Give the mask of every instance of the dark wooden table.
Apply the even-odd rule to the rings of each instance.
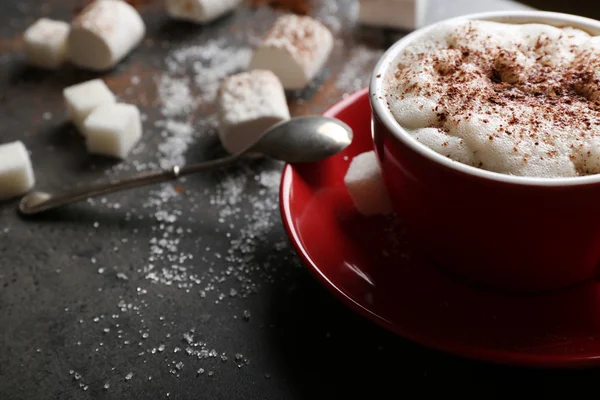
[[[546,371],[519,369],[472,362],[426,349],[377,328],[341,305],[302,268],[286,240],[277,209],[277,186],[281,164],[264,161],[250,161],[229,169],[187,179],[179,183],[137,190],[70,207],[35,219],[23,220],[15,214],[15,201],[0,205],[0,399],[251,399],[424,398],[431,394],[483,399],[524,395],[580,397],[581,393],[597,388],[598,371]],[[81,137],[65,122],[61,89],[98,75],[68,68],[55,72],[42,72],[25,66],[21,52],[23,30],[40,15],[69,20],[82,3],[74,0],[3,1],[0,29],[0,142],[22,139],[30,149],[40,187],[54,189],[89,180],[185,160],[192,162],[219,154],[215,141],[214,92],[222,76],[242,69],[252,46],[280,11],[245,8],[204,28],[170,21],[163,12],[163,0],[136,1],[149,29],[145,43],[114,71],[102,76],[121,100],[138,104],[146,116],[143,143],[124,164],[86,155]],[[405,33],[355,27],[356,1],[315,0],[310,12],[334,29],[338,41],[328,66],[307,90],[289,94],[292,114],[319,113],[344,96],[366,85],[371,67],[385,48]],[[492,1],[432,0],[429,22],[465,12],[520,7],[513,3]],[[564,11],[581,10],[576,3],[550,2]]]

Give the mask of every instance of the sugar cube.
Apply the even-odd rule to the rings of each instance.
[[[283,87],[273,72],[264,70],[253,70],[228,77],[222,84],[218,92],[217,103],[219,118],[219,135],[224,148],[231,153],[235,154],[248,148],[257,141],[266,130],[276,123],[289,119],[290,115]]]
[[[31,162],[28,152],[24,145],[20,140],[14,142],[0,145],[0,200],[4,200],[25,194],[35,185],[35,180]]]
[[[66,43],[70,28],[68,23],[44,18],[39,19],[26,30],[24,34],[24,51],[27,61],[32,65],[42,68],[51,69],[55,69],[62,65],[64,61],[66,52]]]
[[[142,40],[146,31],[145,24],[136,9],[123,0],[96,0],[85,8],[73,21],[68,39],[68,57],[71,62],[79,67],[95,71],[104,71],[112,68],[132,51]]]
[[[142,135],[141,116],[139,110],[136,106],[122,103],[114,103],[112,104],[107,104],[97,107],[86,119],[84,123],[84,129],[88,151],[92,153],[118,158],[125,159],[130,151],[138,142]]]
[[[355,206],[360,213],[369,216],[379,214],[390,214],[392,211],[392,206],[383,178],[377,157],[374,151],[369,151],[356,156],[351,162],[344,179],[345,184],[353,201]]]
[[[358,20],[360,24],[405,30],[412,30],[423,26],[428,4],[428,0],[360,0],[360,8]]]
[[[325,64],[333,48],[333,36],[327,27],[311,17],[291,14],[280,16],[257,48],[250,63],[249,69],[261,69],[273,71],[279,78],[285,89],[300,89],[305,87],[317,74]]]
[[[82,134],[84,131],[84,122],[88,115],[97,107],[101,105],[115,103],[116,99],[114,95],[101,79],[94,79],[68,87],[62,92],[65,99],[67,111],[67,116],[75,125]]]
[[[208,23],[218,18],[231,11],[236,7],[241,4],[242,0],[167,0],[166,3],[168,12],[171,17],[196,23]]]

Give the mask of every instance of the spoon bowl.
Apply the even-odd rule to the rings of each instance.
[[[266,132],[257,143],[248,150],[254,152],[289,163],[297,163],[316,162],[337,154],[349,146],[353,138],[353,132],[351,128],[340,120],[327,117],[299,117],[278,123]]]

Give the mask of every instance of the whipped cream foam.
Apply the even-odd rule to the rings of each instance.
[[[496,172],[521,176],[544,177],[572,177],[600,173],[600,37],[593,37],[581,30],[538,24],[515,25],[494,22],[461,20],[438,25],[426,36],[412,42],[396,59],[397,67],[390,69],[386,78],[385,93],[390,110],[399,124],[420,142],[433,150],[458,162]]]

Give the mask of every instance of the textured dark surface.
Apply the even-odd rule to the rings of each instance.
[[[138,190],[70,207],[40,218],[24,220],[15,215],[15,201],[0,205],[0,399],[154,399],[158,398],[189,399],[418,398],[431,394],[484,398],[504,398],[531,390],[540,396],[567,393],[574,399],[579,391],[595,389],[597,371],[537,371],[500,367],[462,360],[422,348],[379,329],[342,306],[301,268],[286,240],[276,207],[278,164],[256,160],[221,172],[191,178],[179,184]],[[199,103],[183,116],[165,117],[157,88],[161,80],[199,74],[192,60],[180,71],[166,73],[168,61],[178,49],[220,41],[214,47],[235,53],[236,46],[247,50],[250,42],[265,30],[277,14],[269,9],[250,10],[245,8],[204,28],[168,21],[159,0],[138,2],[149,31],[145,43],[114,71],[102,77],[121,99],[138,104],[146,114],[144,143],[125,165],[86,155],[81,138],[64,122],[61,89],[96,75],[67,68],[57,72],[42,72],[26,67],[20,52],[22,30],[41,15],[68,20],[81,2],[65,0],[3,1],[0,28],[0,143],[21,138],[30,149],[40,187],[52,189],[110,174],[125,174],[166,156],[160,150],[174,130],[163,133],[159,120],[192,124],[194,142],[186,145],[188,162],[213,155],[214,132],[211,99],[202,80],[187,85]],[[354,1],[326,1],[310,11],[339,29],[337,46],[326,70],[310,89],[289,95],[293,114],[321,112],[345,94],[366,85],[368,73],[379,53],[400,34],[353,26]],[[477,10],[465,1],[440,0],[431,7],[431,19]],[[171,240],[173,258],[155,252],[153,238]],[[480,2],[479,9],[508,7],[507,3]],[[196,355],[200,349],[216,350],[218,357]],[[194,338],[190,345],[183,336],[193,330]],[[173,271],[173,264],[187,268]]]

